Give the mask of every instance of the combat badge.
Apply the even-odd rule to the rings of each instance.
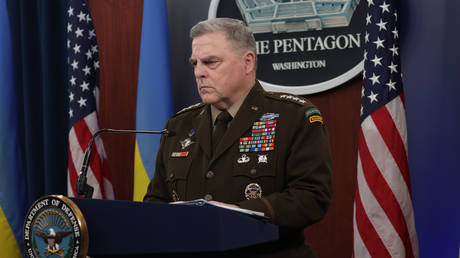
[[[240,164],[244,163],[248,163],[250,161],[250,157],[245,154],[244,154],[239,158],[238,158],[237,162]]]
[[[34,202],[27,213],[24,225],[23,238],[25,250],[28,257],[36,258],[41,257],[86,257],[88,249],[88,233],[85,220],[79,208],[69,199],[60,195],[49,195],[41,198]]]
[[[255,183],[251,183],[247,185],[245,189],[245,195],[246,199],[250,200],[253,199],[260,199],[262,196],[262,190],[259,184]]]
[[[258,163],[268,163],[268,159],[266,154],[264,155],[260,155],[259,153],[258,158]]]
[[[313,123],[318,122],[322,124],[323,124],[323,118],[319,110],[320,109],[314,108],[309,108],[309,109],[305,111],[305,115],[310,124]]]

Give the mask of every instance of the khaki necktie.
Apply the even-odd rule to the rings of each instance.
[[[213,152],[214,154],[216,150],[218,145],[226,131],[228,124],[232,119],[232,116],[225,110],[220,113],[217,117],[214,125],[215,129],[213,133],[212,140]]]

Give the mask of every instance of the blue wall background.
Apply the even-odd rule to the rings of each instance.
[[[460,135],[460,109],[459,105],[460,87],[458,80],[460,73],[460,67],[458,63],[460,59],[460,16],[460,1],[444,0],[437,1],[421,0],[407,0],[401,2],[400,19],[401,53],[407,112],[409,153],[415,216],[420,248],[420,257],[459,257],[460,237],[460,167],[459,163]]]

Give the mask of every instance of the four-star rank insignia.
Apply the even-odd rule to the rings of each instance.
[[[275,119],[280,116],[274,113],[266,113],[259,118],[259,120],[253,123],[251,135],[250,137],[244,137],[240,138],[239,147],[239,152],[248,152],[269,151],[274,150],[275,132],[277,120]]]

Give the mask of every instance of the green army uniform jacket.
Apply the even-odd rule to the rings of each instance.
[[[212,130],[210,109],[209,105],[201,104],[194,105],[179,112],[167,122],[165,128],[176,132],[175,136],[162,138],[157,158],[155,175],[148,188],[144,201],[161,202],[192,200],[201,198],[239,205],[242,208],[264,212],[275,224],[280,226],[280,240],[275,252],[279,252],[280,257],[293,257],[297,254],[302,257],[314,257],[311,251],[304,251],[303,229],[323,218],[331,202],[332,188],[332,162],[326,127],[319,110],[306,99],[288,94],[267,92],[256,82],[233,119],[214,154],[212,154],[211,138]],[[261,131],[257,126],[271,124],[272,128],[275,122],[272,145],[262,145],[260,141]],[[249,199],[248,186],[255,188],[261,198]],[[301,244],[300,250],[289,253],[289,249],[298,250]],[[273,255],[263,257],[279,257]]]

